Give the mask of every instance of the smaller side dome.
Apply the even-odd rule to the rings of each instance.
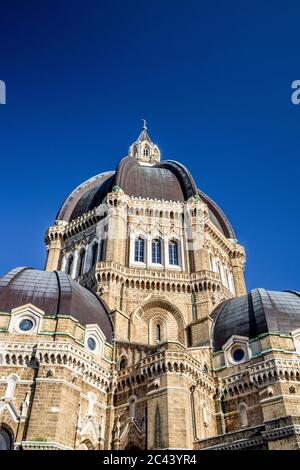
[[[66,273],[59,271],[49,272],[37,270],[26,267],[19,267],[10,271],[0,279],[0,311],[9,313],[13,309],[25,304],[31,303],[45,312],[46,315],[57,317],[58,314],[69,315],[75,318],[84,326],[88,324],[97,324],[105,336],[107,341],[111,342],[113,334],[113,329],[108,310],[103,301],[95,294],[72,280]]]
[[[288,291],[281,292],[275,291],[267,291],[264,289],[259,288],[253,290],[247,295],[225,301],[218,305],[211,315],[213,321],[212,338],[214,351],[219,351],[232,335],[243,336],[253,339],[259,335],[270,332],[275,333],[289,334],[294,330],[300,327],[300,292]]]

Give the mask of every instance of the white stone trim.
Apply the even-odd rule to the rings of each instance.
[[[225,363],[227,367],[231,367],[235,365],[241,364],[250,360],[252,354],[251,350],[249,346],[249,338],[247,337],[236,335],[232,335],[223,346],[224,355],[225,359]],[[243,359],[239,361],[235,361],[232,355],[234,350],[239,348],[244,351],[244,355]]]
[[[91,354],[96,354],[102,357],[103,355],[105,339],[106,339],[105,336],[102,331],[97,324],[91,324],[86,326],[85,335],[85,345]],[[91,338],[95,341],[96,345],[96,349],[95,350],[91,350],[88,345],[88,339]]]
[[[28,303],[18,307],[11,310],[11,316],[8,331],[9,329],[9,333],[15,333],[24,335],[28,335],[37,334],[40,332],[42,320],[45,313],[44,311],[32,304]],[[19,325],[21,321],[26,319],[30,320],[33,324],[32,329],[26,331],[20,330]]]
[[[17,446],[23,446],[21,447],[25,450],[74,450],[73,447],[66,446],[61,444],[54,441],[49,442],[47,441],[22,441],[19,443],[15,443],[15,449]]]
[[[0,415],[4,410],[8,410],[7,411],[15,422],[19,422],[19,415],[13,404],[11,400],[10,401],[2,402],[4,403],[0,404]],[[1,422],[1,418],[0,420]]]

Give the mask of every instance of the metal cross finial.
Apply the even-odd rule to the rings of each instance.
[[[145,119],[142,119],[143,123],[143,129],[146,130],[147,130],[147,123]]]

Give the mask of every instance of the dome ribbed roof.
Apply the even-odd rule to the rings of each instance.
[[[25,267],[19,267],[10,271],[0,279],[0,311],[9,313],[12,309],[28,303],[32,304],[43,310],[47,315],[56,317],[58,314],[69,315],[77,319],[82,325],[93,324],[97,324],[105,335],[107,341],[111,341],[112,337],[112,325],[107,309],[102,300],[97,297],[97,295],[72,280],[66,273],[61,271],[47,272]]]
[[[247,295],[225,301],[218,306],[211,315],[214,321],[212,333],[213,345],[215,351],[221,350],[223,346],[232,335],[247,336],[250,340],[261,334],[269,332],[276,333],[288,333],[300,327],[300,292],[288,291],[281,292],[273,291],[267,291],[261,288],[253,290]]]
[[[184,202],[197,193],[208,206],[210,221],[228,238],[236,238],[234,231],[228,220],[217,204],[202,192],[198,190],[191,174],[184,166],[177,162],[173,161],[163,161],[152,166],[141,165],[134,157],[125,157],[120,162],[115,172],[109,172],[98,175],[90,179],[76,188],[66,199],[59,211],[56,217],[57,220],[63,220],[68,222],[99,206],[107,194],[111,191],[114,186],[119,186],[128,196],[170,201]]]

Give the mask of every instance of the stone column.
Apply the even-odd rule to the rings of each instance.
[[[178,247],[179,251],[178,256],[179,254],[179,262],[181,267],[184,272],[185,270],[185,259],[184,242],[182,237],[181,239]]]
[[[92,247],[92,244],[87,244],[86,247],[85,252],[85,256],[83,272],[84,273],[88,272],[91,266]]]
[[[97,262],[100,261],[101,253],[101,239],[98,239],[98,243],[97,256],[97,260],[96,260]]]
[[[65,271],[66,265],[67,260],[66,255],[65,255],[62,260],[61,265],[60,271],[61,269],[61,271]]]
[[[164,236],[163,243],[163,255],[162,261],[164,266],[167,267],[169,264],[169,258],[168,243],[168,239],[165,237]]]
[[[77,277],[78,261],[78,257],[79,253],[77,247],[74,253],[73,263],[71,275],[72,279],[75,279],[76,275]]]
[[[147,238],[147,240],[145,240],[145,251],[146,249],[145,257],[145,261],[148,267],[149,266],[150,266],[152,262],[152,240],[151,238]]]

